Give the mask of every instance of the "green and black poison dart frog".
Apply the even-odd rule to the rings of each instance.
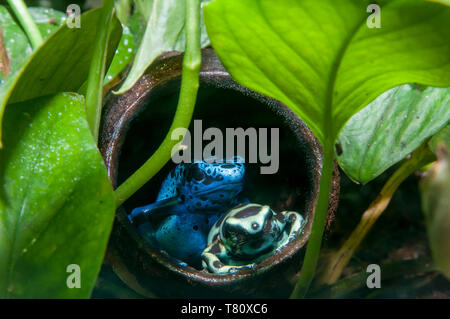
[[[299,213],[291,211],[285,211],[278,213],[272,210],[269,206],[250,203],[251,204],[241,204],[230,210],[218,220],[212,228],[208,236],[208,245],[202,254],[202,266],[211,272],[219,274],[226,274],[233,273],[243,268],[253,268],[255,264],[275,253],[288,244],[302,229],[304,225],[304,219]]]
[[[177,259],[196,267],[201,267],[201,253],[206,246],[208,233],[214,223],[228,210],[246,200],[240,200],[238,195],[242,192],[245,169],[243,162],[239,158],[223,163],[209,163],[202,161],[196,161],[192,163],[183,163],[176,166],[163,182],[155,203],[134,209],[129,217],[130,221],[135,225],[142,236],[152,245],[158,247]],[[160,223],[152,222],[159,216]]]

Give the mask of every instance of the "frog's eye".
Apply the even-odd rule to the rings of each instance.
[[[197,166],[195,166],[191,169],[190,174],[192,179],[197,182],[202,182],[205,178],[206,177],[204,172]]]

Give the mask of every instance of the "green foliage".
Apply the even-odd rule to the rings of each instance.
[[[351,0],[342,1],[328,0],[319,1],[313,0],[281,0],[276,2],[268,0],[231,1],[225,0],[216,0],[205,6],[205,20],[211,43],[226,68],[237,82],[249,88],[281,101],[298,114],[318,138],[324,149],[322,176],[316,213],[299,280],[291,297],[303,297],[306,293],[315,271],[327,214],[332,168],[334,143],[345,124],[355,113],[388,89],[406,83],[418,83],[437,87],[450,85],[448,58],[450,54],[450,9],[437,4],[416,0],[381,1],[381,28],[369,28],[367,24],[368,17],[367,8],[371,1]]]
[[[101,9],[101,17],[97,22],[96,29],[97,29],[95,41],[93,43],[93,54],[90,63],[88,78],[86,84],[86,110],[88,122],[95,140],[98,140],[98,135],[100,124],[100,120],[102,109],[103,85],[105,77],[106,63],[107,56],[105,53],[107,52],[110,27],[112,19],[114,4],[114,0],[104,0]]]
[[[424,212],[428,237],[434,261],[436,268],[440,271],[450,280],[450,209],[450,159],[449,150],[443,143],[438,145],[436,150],[438,159],[435,165],[429,170],[428,175],[421,183],[420,187],[422,198],[422,207]]]
[[[431,138],[428,144],[432,152],[436,153],[438,148],[438,143],[443,143],[446,148],[450,149],[450,125],[448,125],[442,129]]]
[[[109,83],[124,70],[124,69],[132,60],[134,56],[135,52],[135,41],[134,36],[131,32],[129,27],[123,25],[123,32],[122,37],[116,51],[113,59],[104,80],[104,85]]]
[[[334,141],[350,117],[380,94],[397,85],[414,82],[437,86],[449,86],[450,64],[446,63],[450,54],[450,10],[437,4],[413,0],[390,1],[383,5],[381,11],[381,28],[367,28],[366,21],[368,16],[366,9],[370,1],[350,0],[345,1],[283,0],[275,2],[266,0],[233,1],[217,0],[206,6],[205,15],[208,32],[213,46],[227,69],[238,82],[250,88],[279,100],[296,112],[312,130],[323,144],[327,138]]]
[[[185,19],[186,5],[184,1],[172,0],[154,0],[151,12],[149,16],[146,29],[141,43],[137,51],[136,56],[131,69],[126,79],[117,93],[121,94],[131,88],[142,75],[150,64],[162,53],[168,51],[184,51],[186,39],[185,32]],[[209,45],[209,40],[203,23],[201,23],[201,47]],[[204,4],[211,0],[203,0]]]
[[[387,169],[403,159],[412,152],[428,138],[441,129],[450,119],[450,88],[426,88],[406,85],[395,88],[383,94],[359,112],[348,121],[338,138],[337,151],[337,158],[340,166],[351,179],[362,183],[366,183],[377,177]]]
[[[93,44],[97,35],[94,31],[102,14],[101,9],[95,9],[87,12],[81,16],[81,28],[68,28],[65,24],[44,42],[27,60],[20,69],[13,74],[10,74],[0,88],[0,118],[1,118],[7,103],[13,103],[60,92],[74,92],[78,91],[87,78],[93,53]],[[117,18],[112,19],[110,42],[108,46],[107,65],[109,65],[121,36],[121,27]]]
[[[0,25],[3,37],[5,41],[6,51],[10,61],[10,72],[13,73],[20,68],[25,60],[32,52],[32,48],[28,38],[21,27],[16,22],[4,6],[0,6]],[[29,11],[40,31],[44,39],[48,38],[53,32],[57,30],[59,26],[63,24],[65,20],[65,14],[56,10],[37,7],[31,7]],[[4,74],[0,71],[0,81],[5,78]]]
[[[0,198],[0,297],[40,298],[76,298],[89,296],[99,270],[114,215],[114,197],[103,161],[89,130],[84,109],[84,98],[74,94],[60,94],[53,96],[44,97],[8,106],[6,111],[4,125],[4,148],[0,152],[0,173],[3,186]],[[69,289],[66,284],[67,276],[66,267],[72,263],[81,266],[81,289]]]

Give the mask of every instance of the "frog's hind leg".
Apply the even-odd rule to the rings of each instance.
[[[254,264],[242,265],[243,266],[232,265],[228,265],[224,263],[221,259],[226,256],[226,250],[224,246],[220,244],[216,240],[209,245],[208,245],[202,254],[202,267],[213,273],[220,274],[224,274],[222,275],[234,273],[244,268],[253,268]]]

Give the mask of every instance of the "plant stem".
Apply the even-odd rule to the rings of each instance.
[[[86,106],[87,118],[93,137],[96,142],[98,138],[102,105],[103,81],[105,72],[105,68],[107,49],[109,34],[109,26],[111,21],[114,4],[114,0],[103,0],[103,13],[98,22],[97,29],[97,38],[94,46],[94,50],[87,81],[86,96]]]
[[[41,34],[38,28],[28,10],[23,0],[8,0],[8,3],[12,9],[20,23],[27,35],[30,41],[33,48],[35,49],[43,43],[43,39]]]
[[[321,283],[325,283],[330,285],[335,283],[341,275],[343,270],[350,260],[357,248],[385,209],[388,205],[393,195],[401,183],[410,175],[415,171],[431,161],[433,159],[427,149],[423,149],[427,145],[417,148],[409,160],[407,160],[396,170],[383,187],[376,199],[371,203],[369,207],[362,216],[361,221],[337,253],[332,256],[326,269],[320,280]]]
[[[170,160],[173,147],[182,140],[182,136],[177,140],[173,140],[171,137],[173,131],[178,128],[188,128],[192,118],[193,111],[195,106],[199,84],[199,74],[201,63],[200,24],[200,0],[187,0],[186,13],[186,43],[185,54],[183,60],[182,76],[180,94],[174,119],[167,135],[162,143],[153,155],[130,177],[115,190],[117,208],[149,180]]]
[[[299,279],[290,297],[291,298],[303,298],[306,294],[313,279],[320,251],[322,239],[328,212],[329,199],[331,188],[333,170],[334,150],[334,143],[329,139],[323,146],[323,154],[322,169],[318,199],[316,210],[308,244],[305,255],[304,260]]]

